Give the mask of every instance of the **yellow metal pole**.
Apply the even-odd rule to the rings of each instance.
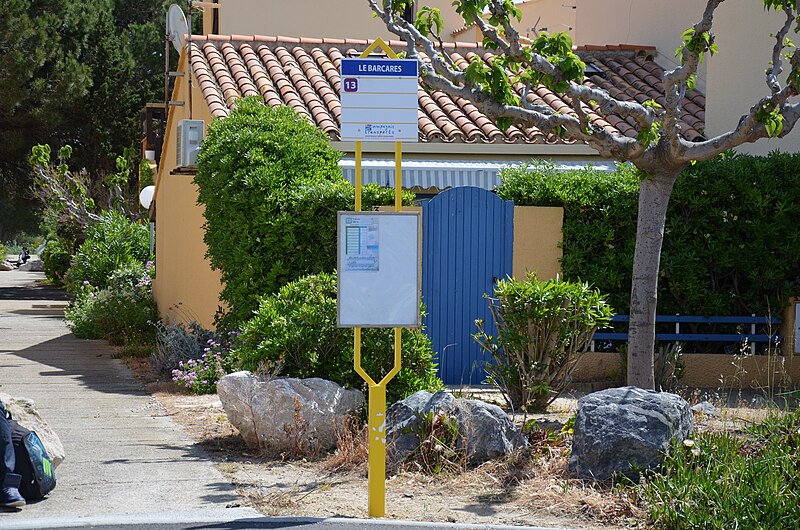
[[[400,212],[402,209],[402,142],[395,142],[395,166],[396,172],[395,195],[395,211]]]
[[[383,517],[385,513],[386,440],[386,387],[382,380],[381,384],[369,386],[369,431],[368,500],[368,512],[370,517]]]
[[[355,146],[355,211],[359,212],[362,211],[362,141],[356,141]]]

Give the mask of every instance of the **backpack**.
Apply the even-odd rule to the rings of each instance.
[[[22,426],[10,417],[8,420],[16,459],[14,472],[22,476],[21,483],[19,489],[20,493],[26,500],[33,501],[41,499],[56,487],[56,480],[53,463],[37,434]]]

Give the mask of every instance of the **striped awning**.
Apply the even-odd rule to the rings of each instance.
[[[493,191],[501,182],[499,173],[502,168],[521,164],[531,160],[489,161],[459,160],[403,160],[402,165],[402,186],[407,189],[414,188],[428,189],[432,188],[443,189],[462,186],[474,186]],[[395,187],[395,161],[386,159],[363,159],[362,164],[362,180],[364,184],[375,183],[385,187]],[[603,171],[613,171],[615,167],[614,161],[555,161],[555,167],[559,170],[581,169],[590,166]],[[344,159],[339,162],[344,178],[353,185],[355,181],[355,159]]]

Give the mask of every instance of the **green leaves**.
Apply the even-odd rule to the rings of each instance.
[[[711,161],[698,163],[687,168],[677,181],[670,201],[661,261],[662,278],[659,293],[659,313],[666,314],[724,315],[729,314],[774,314],[783,308],[789,297],[800,291],[800,241],[794,220],[800,216],[800,154],[775,154],[765,157],[727,155]],[[564,208],[562,273],[566,279],[587,281],[609,295],[609,302],[621,313],[628,313],[638,202],[639,174],[623,165],[615,173],[587,170],[558,172],[551,164],[504,169],[498,195],[519,205],[560,206]]]
[[[527,51],[530,57],[534,53],[542,56],[549,62],[555,66],[560,73],[560,77],[542,73],[529,68],[525,71],[525,80],[529,80],[535,84],[541,83],[551,90],[557,93],[562,93],[567,90],[570,81],[578,83],[583,83],[586,65],[572,50],[572,39],[567,33],[559,32],[551,35],[542,31]]]
[[[797,9],[797,4],[796,0],[764,0],[764,4],[765,10],[783,10],[784,6],[788,7],[792,9]]]
[[[781,111],[780,107],[772,105],[764,105],[755,116],[756,121],[763,124],[766,130],[767,134],[770,138],[779,136],[783,130],[783,120],[784,118],[780,111]]]
[[[718,52],[718,47],[714,42],[714,38],[711,33],[705,32],[697,34],[695,28],[689,28],[683,32],[681,38],[683,43],[676,49],[675,56],[679,58],[680,63],[684,65],[684,50],[693,53],[699,54],[699,61],[702,65],[706,51],[712,56]]]
[[[657,143],[660,137],[662,130],[662,126],[661,122],[653,122],[649,127],[643,128],[639,131],[637,135],[637,139],[646,147],[653,143]]]
[[[441,14],[441,11],[437,8],[432,8],[425,6],[419,10],[416,17],[415,26],[420,33],[425,36],[430,35],[439,38],[443,29],[444,25]]]
[[[565,33],[556,33],[552,35],[543,32],[532,45],[523,49],[523,59],[497,54],[491,64],[486,64],[481,57],[474,57],[466,68],[465,75],[467,82],[472,84],[499,104],[507,106],[520,106],[520,99],[513,86],[516,83],[536,85],[540,83],[557,93],[562,93],[568,89],[570,82],[583,82],[586,65],[572,50],[572,39]],[[531,66],[535,54],[542,55],[557,68],[558,74],[542,73]],[[506,129],[512,124],[508,117],[499,117],[498,126],[502,129]],[[490,48],[497,45],[486,36],[484,45]],[[556,129],[554,133],[559,134],[561,129]]]
[[[680,443],[672,446],[662,468],[636,489],[649,510],[650,521],[655,527],[682,530],[696,529],[723,530],[734,528],[795,528],[800,526],[800,517],[798,487],[800,483],[798,452],[798,412],[774,413],[763,423],[755,426],[738,435],[731,432],[698,434],[691,442]]]

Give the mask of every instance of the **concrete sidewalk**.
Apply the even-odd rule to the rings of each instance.
[[[135,514],[202,512],[225,519],[257,516],[256,511],[225,507],[238,505],[240,500],[234,490],[183,430],[164,414],[161,408],[120,361],[112,358],[112,350],[105,341],[78,340],[71,334],[63,321],[63,309],[68,303],[63,291],[45,288],[34,283],[44,278],[43,273],[16,271],[0,272],[0,392],[32,399],[38,410],[59,435],[65,448],[66,458],[57,471],[58,484],[47,500],[27,506],[17,513],[0,512],[0,527],[36,518],[72,518]]]

